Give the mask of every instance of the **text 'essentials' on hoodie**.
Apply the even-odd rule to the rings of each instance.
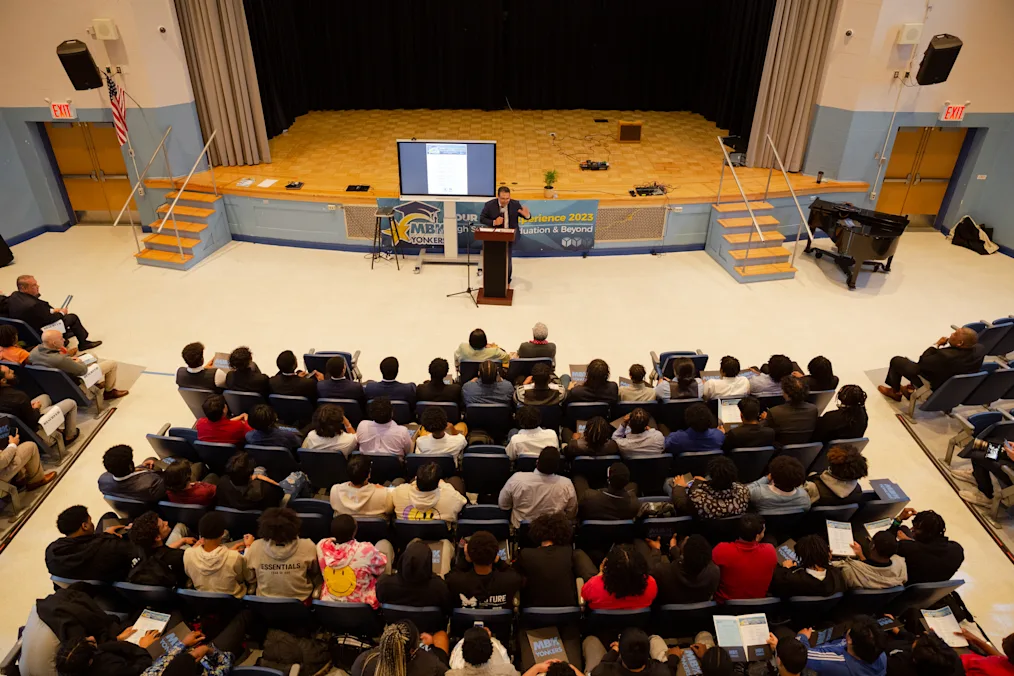
[[[359,542],[354,539],[344,543],[337,543],[334,538],[327,538],[318,543],[317,548],[318,564],[323,576],[323,586],[321,592],[321,600],[355,603],[368,603],[375,609],[379,607],[376,592],[376,578],[386,570],[387,557],[368,542]]]
[[[267,597],[309,599],[313,592],[315,575],[317,570],[317,550],[312,540],[301,538],[278,546],[269,540],[257,539],[246,551],[245,556],[247,564],[254,576],[257,584],[257,595]]]
[[[184,552],[184,568],[188,577],[193,581],[195,589],[205,592],[227,593],[241,599],[246,593],[248,584],[253,581],[253,576],[247,565],[244,556],[239,552],[221,545],[210,552],[205,550],[203,546],[192,546]]]

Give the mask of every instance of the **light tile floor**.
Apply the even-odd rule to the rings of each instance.
[[[131,443],[138,459],[148,452],[144,436],[166,422],[189,425],[192,421],[169,376],[180,363],[179,350],[190,340],[202,340],[210,353],[250,344],[263,370],[273,370],[273,358],[282,349],[361,349],[364,376],[376,378],[381,357],[398,355],[404,379],[423,380],[430,358],[448,357],[471,329],[481,325],[492,339],[513,350],[537,320],[547,324],[563,365],[603,357],[613,366],[615,379],[632,363],[648,364],[648,350],[705,348],[715,365],[722,354],[736,354],[744,364],[760,364],[773,352],[783,352],[804,364],[817,353],[830,357],[843,383],[859,383],[870,392],[869,456],[873,475],[899,480],[917,508],[933,508],[945,516],[949,534],[965,545],[962,597],[995,641],[1014,630],[1014,581],[1009,563],[899,423],[864,372],[883,367],[894,354],[916,356],[955,323],[1014,314],[1007,290],[1014,284],[1014,263],[1001,255],[985,258],[951,246],[937,232],[906,233],[890,275],[862,276],[859,290],[849,292],[831,263],[802,259],[795,280],[739,286],[703,252],[648,256],[518,259],[515,266],[515,306],[474,308],[465,297],[444,298],[466,286],[462,267],[427,267],[421,276],[385,263],[372,272],[361,254],[233,243],[187,273],[135,266],[129,230],[80,226],[61,234],[49,233],[15,247],[16,262],[0,272],[0,289],[9,293],[18,274],[31,273],[39,279],[44,297],[57,302],[73,292],[73,308],[103,344],[99,355],[148,367],[99,435],[0,558],[0,594],[6,611],[0,619],[0,650],[10,646],[33,601],[51,591],[42,556],[46,545],[57,536],[55,517],[67,505],[82,503],[97,517],[106,509],[95,484],[104,450],[115,443]]]

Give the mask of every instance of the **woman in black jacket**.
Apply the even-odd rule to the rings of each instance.
[[[841,570],[830,565],[831,553],[827,542],[818,535],[808,535],[801,538],[795,545],[795,551],[799,561],[799,565],[788,559],[775,570],[770,588],[773,595],[784,597],[797,596],[827,596],[847,590]]]
[[[864,436],[868,425],[868,416],[865,406],[867,395],[859,385],[844,385],[837,394],[838,409],[824,413],[818,420],[813,439],[815,441],[831,441],[835,440],[860,438]]]

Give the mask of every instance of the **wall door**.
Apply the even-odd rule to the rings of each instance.
[[[132,187],[112,123],[74,123],[46,122],[45,126],[65,189],[78,221],[110,223],[115,219],[130,192]],[[136,205],[132,199],[130,208],[135,222],[139,222]]]
[[[878,211],[902,215],[936,215],[939,211],[967,132],[967,128],[951,128],[929,127],[909,128],[903,127],[898,130],[876,207]]]

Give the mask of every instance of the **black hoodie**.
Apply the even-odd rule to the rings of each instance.
[[[99,641],[115,637],[118,628],[115,617],[107,614],[92,597],[94,588],[89,584],[81,582],[59,590],[47,597],[36,601],[36,610],[39,617],[54,633],[62,642],[92,635]]]
[[[451,596],[446,583],[432,573],[432,553],[428,545],[421,542],[414,542],[407,546],[398,563],[398,572],[394,574],[385,574],[378,580],[376,589],[378,600],[383,604],[405,605],[415,607],[438,606],[447,614],[451,609]]]
[[[138,676],[152,665],[152,658],[147,650],[127,641],[114,640],[98,644],[96,652],[87,672],[91,676]]]
[[[115,535],[102,533],[71,537],[63,537],[50,544],[46,549],[45,558],[47,567],[51,575],[82,580],[98,580],[110,582],[125,580],[127,574],[131,567],[136,551],[130,542]]]

